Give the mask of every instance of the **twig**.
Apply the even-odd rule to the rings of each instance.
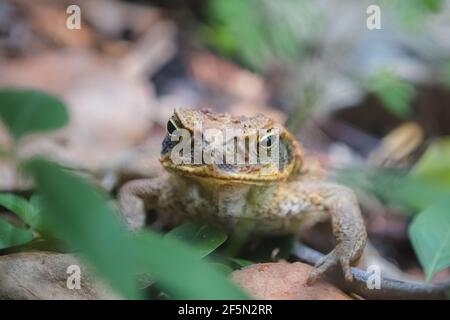
[[[370,289],[367,285],[369,278],[372,275],[358,268],[352,268],[352,271],[354,279],[352,283],[345,282],[340,269],[336,267],[328,275],[329,280],[347,292],[352,292],[366,299],[406,299],[410,300],[439,299],[447,299],[447,293],[450,289],[450,280],[446,282],[438,284],[426,284],[401,281],[382,277],[380,284],[380,289]],[[292,254],[301,261],[314,265],[324,255],[298,242],[295,242]]]

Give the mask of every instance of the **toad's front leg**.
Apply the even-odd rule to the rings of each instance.
[[[160,196],[167,186],[166,179],[162,178],[143,179],[133,180],[125,184],[119,191],[118,197],[120,210],[126,224],[130,230],[139,230],[145,225],[146,211],[145,213],[146,208],[156,208]]]
[[[308,284],[313,284],[319,277],[336,264],[340,264],[347,281],[353,281],[351,266],[357,263],[363,252],[367,238],[367,234],[356,197],[352,190],[343,186],[329,183],[317,182],[292,182],[291,186],[300,196],[298,197],[299,201],[305,202],[312,210],[323,211],[330,214],[333,228],[333,232],[336,242],[336,246],[329,254],[325,256],[316,264],[315,268],[310,274],[308,280]]]

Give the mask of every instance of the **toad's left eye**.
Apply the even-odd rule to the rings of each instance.
[[[259,141],[260,146],[267,148],[270,148],[272,145],[273,141],[273,137],[274,133],[273,130],[269,130],[266,134],[261,137]]]
[[[168,131],[169,135],[171,135],[178,129],[177,125],[173,119],[172,118],[170,119],[169,120],[167,124],[167,133]]]

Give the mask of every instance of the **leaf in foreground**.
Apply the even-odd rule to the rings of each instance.
[[[129,298],[140,297],[134,276],[140,271],[150,272],[154,280],[173,297],[192,299],[200,298],[207,299],[236,299],[246,297],[224,275],[199,259],[197,251],[170,237],[165,237],[149,232],[133,237],[127,232],[115,214],[98,191],[82,179],[66,172],[56,165],[43,160],[36,159],[27,163],[27,167],[34,177],[43,204],[42,215],[43,225],[55,236],[73,248],[78,249],[99,274],[103,276],[120,293]]]
[[[25,199],[19,196],[12,194],[6,193],[4,194],[0,194],[0,205],[1,205],[17,215],[23,222],[29,226],[34,227],[38,224],[38,212],[35,207],[31,204]]]
[[[416,176],[446,188],[450,191],[450,137],[446,137],[440,139],[432,144],[414,167],[413,174]]]
[[[2,218],[0,218],[0,249],[2,249],[20,245],[30,242],[34,238],[33,233],[29,230],[17,227],[14,226]]]
[[[140,298],[134,278],[135,265],[130,250],[132,245],[126,231],[112,211],[105,200],[97,190],[82,179],[66,172],[55,164],[39,159],[34,159],[27,163],[26,167],[33,176],[42,199],[44,207],[42,211],[42,227],[51,235],[61,240],[72,249],[80,250],[81,254],[91,265],[98,274],[104,277],[114,289],[127,298]]]
[[[409,233],[415,251],[425,271],[427,281],[429,281],[435,273],[445,268],[450,266],[450,198],[447,198],[425,210],[416,217],[410,226]]]
[[[167,291],[171,297],[178,299],[247,299],[246,295],[228,280],[222,272],[211,265],[199,260],[198,254],[195,249],[189,247],[178,240],[170,237],[162,237],[153,233],[146,232],[135,236],[135,242],[137,245],[137,258],[140,262],[140,265],[151,271],[152,276],[156,279],[159,286]]]
[[[198,253],[200,257],[204,257],[211,253],[215,250],[222,244],[226,241],[227,237],[226,232],[221,229],[211,226],[207,224],[191,223],[186,223],[171,230],[166,236],[171,237],[177,239],[182,242],[187,243],[193,247]]]
[[[69,117],[66,109],[63,103],[57,98],[42,92],[33,90],[5,89],[0,90],[0,117],[13,136],[16,140],[20,139],[23,135],[30,133],[50,131],[64,126],[68,121]]]
[[[229,258],[229,260],[238,266],[238,267],[243,268],[251,265],[255,263],[254,262],[249,260],[238,258]]]

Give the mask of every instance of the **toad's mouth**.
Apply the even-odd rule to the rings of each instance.
[[[284,168],[288,170],[279,171],[275,166],[269,168],[257,165],[248,166],[244,168],[226,164],[220,165],[207,165],[203,164],[197,165],[189,165],[175,164],[170,160],[162,158],[161,162],[164,168],[170,172],[186,177],[197,178],[202,178],[221,183],[228,182],[226,183],[257,184],[284,181],[289,176],[289,168]]]

